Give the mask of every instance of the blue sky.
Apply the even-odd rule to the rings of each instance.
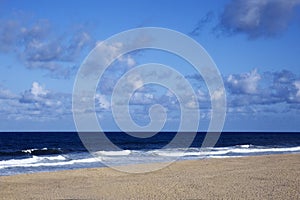
[[[300,101],[300,36],[300,0],[254,0],[250,1],[236,0],[212,1],[176,1],[172,0],[138,1],[133,0],[129,1],[116,0],[110,1],[73,1],[69,0],[59,1],[18,1],[0,0],[0,130],[6,131],[17,130],[75,130],[72,114],[72,96],[73,86],[77,71],[84,59],[97,43],[113,35],[126,30],[139,27],[160,27],[172,29],[188,35],[204,47],[216,63],[223,78],[227,97],[227,114],[224,130],[231,131],[299,131]],[[188,64],[175,56],[162,52],[146,50],[127,56],[124,60],[114,64],[99,84],[95,101],[97,115],[105,130],[113,130],[117,129],[111,114],[110,96],[113,85],[128,69],[137,65],[149,62],[165,63],[177,69],[191,82],[199,100],[201,116],[200,130],[205,130],[210,118],[210,105],[207,90],[202,80]],[[149,121],[147,113],[149,106],[158,103],[167,107],[169,116],[164,130],[177,130],[179,118],[178,103],[166,89],[153,86],[148,86],[136,92],[132,99],[131,115],[137,124],[146,125]]]

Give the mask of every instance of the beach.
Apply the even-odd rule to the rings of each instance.
[[[46,172],[0,177],[0,198],[3,199],[222,199],[300,199],[300,154],[287,154],[285,155],[274,155],[232,158],[212,159],[181,161],[176,162],[160,170],[149,173],[135,174],[131,174],[118,171],[108,168],[97,168],[73,170],[69,170],[54,172]],[[159,164],[146,164],[148,165],[125,166],[130,168],[139,167],[151,167]]]

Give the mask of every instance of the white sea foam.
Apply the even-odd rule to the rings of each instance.
[[[242,148],[248,148],[252,145],[248,144],[244,144],[246,145],[238,145]]]
[[[66,157],[65,157],[61,155],[57,155],[59,156],[49,157],[51,156],[47,157],[43,157],[44,159],[54,161],[59,161],[66,160]]]
[[[25,149],[27,150],[22,150],[23,153],[30,153],[39,149]]]
[[[0,161],[0,169],[1,167],[10,166],[21,165],[31,163],[39,162],[42,158],[35,156],[31,157],[33,158],[19,159],[13,159]]]
[[[288,148],[261,148],[245,149],[232,149],[231,152],[238,153],[253,153],[270,152],[287,152],[300,151],[300,147],[290,147]]]
[[[107,156],[123,156],[128,155],[132,152],[129,150],[122,150],[120,151],[99,151],[94,153],[95,155],[100,156],[102,155]]]
[[[278,153],[300,153],[300,146],[294,147],[285,147],[279,148],[269,147],[259,147],[252,145],[236,145],[238,146],[226,147],[204,148],[190,148],[186,149],[182,148],[147,150],[132,150],[110,151],[99,151],[95,153],[96,159],[87,153],[79,154],[48,156],[33,156],[29,158],[4,160],[0,161],[0,169],[6,169],[34,167],[58,167],[62,166],[83,164],[85,166],[89,166],[90,163],[95,163],[103,160],[111,162],[112,164],[121,165],[133,163],[162,162],[166,161],[175,157],[179,159],[191,159],[214,158],[220,158],[237,157]]]
[[[242,154],[247,157],[247,154],[252,155],[256,153],[270,153],[274,152],[275,153],[279,153],[300,152],[300,147],[276,148],[255,147],[251,145],[236,145],[238,146],[230,147],[224,147],[208,148],[204,149],[198,148],[192,148],[187,150],[178,148],[179,149],[165,149],[155,150],[151,151],[152,154],[160,156],[174,157],[195,156],[210,156],[208,157],[214,156],[215,158],[220,157],[232,157],[237,156],[234,154]]]
[[[0,161],[0,169],[16,167],[32,167],[51,166],[56,166],[71,165],[79,163],[85,163],[98,162],[101,160],[91,157],[93,158],[87,158],[72,160],[67,160],[64,156],[58,155],[60,156],[48,157],[43,157],[33,156],[32,158],[20,159],[15,159]]]

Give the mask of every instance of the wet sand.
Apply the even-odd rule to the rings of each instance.
[[[190,161],[179,161],[155,172],[139,174],[132,174],[121,172],[108,168],[85,169],[43,173],[27,174],[11,176],[4,176],[0,177],[0,199],[300,199],[300,154],[291,154],[287,155],[275,155],[237,158],[210,159]],[[151,167],[158,164],[149,164],[145,167]]]

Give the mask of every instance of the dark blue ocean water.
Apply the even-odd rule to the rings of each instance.
[[[182,159],[220,158],[246,156],[273,154],[292,153],[300,153],[300,133],[264,133],[254,132],[232,133],[230,132],[222,133],[217,143],[214,147],[209,148],[209,152],[203,153],[201,146],[206,133],[198,133],[192,143],[187,149],[179,143],[171,148],[164,148],[177,134],[173,132],[165,132],[159,133],[149,138],[135,138],[125,133],[115,132],[106,133],[106,137],[122,150],[115,151],[99,147],[97,157],[101,159],[95,159],[86,149],[77,133],[73,132],[6,132],[0,134],[0,175],[10,175],[22,173],[31,173],[43,171],[51,171],[106,166],[100,160],[107,160],[116,165],[130,164],[129,160],[135,163],[156,162],[158,157],[160,161],[166,161],[171,158],[178,157]]]

